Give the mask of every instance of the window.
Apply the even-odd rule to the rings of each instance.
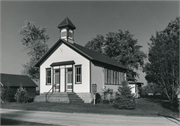
[[[119,84],[118,80],[119,82],[118,73],[116,70],[115,73],[115,84]]]
[[[116,81],[116,75],[114,74],[116,74],[114,70],[113,73],[113,84],[117,84],[115,83]]]
[[[46,85],[51,85],[51,68],[46,68]]]
[[[69,30],[69,37],[72,38],[73,38],[73,31]]]
[[[67,32],[62,32],[61,35],[63,37],[67,36]]]
[[[113,81],[114,79],[113,74],[113,70],[111,70],[111,83],[109,84],[114,84]]]
[[[67,68],[67,83],[72,83],[72,68]]]
[[[76,67],[75,65],[75,83],[77,84],[82,82],[82,70],[81,65],[77,65]]]
[[[104,71],[104,83],[107,85],[120,85],[123,80],[123,73],[118,71],[117,71],[106,69]]]
[[[119,77],[120,75],[120,83],[121,85],[122,81],[124,81],[124,73],[122,72],[121,71]]]
[[[118,83],[121,84],[121,72],[117,72],[119,73],[118,77],[119,79]]]
[[[106,84],[110,84],[111,82],[111,71],[109,70],[107,70],[108,76],[107,80],[108,78],[107,82],[109,83]]]
[[[107,84],[108,84],[108,80],[107,82],[108,78],[107,80],[108,74],[107,69],[104,69],[104,83]]]
[[[64,28],[61,32],[61,37],[63,37],[67,36],[67,30],[65,29]]]

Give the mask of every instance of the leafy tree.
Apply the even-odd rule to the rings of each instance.
[[[131,35],[129,31],[122,32],[124,31],[120,30],[117,32],[109,32],[105,37],[101,35],[98,35],[86,44],[85,47],[90,49],[104,54],[115,60],[120,63],[128,67],[129,69],[134,70],[134,69],[137,70],[144,65],[144,60],[146,57],[145,53],[140,50],[143,47],[139,45],[138,46],[137,39],[134,39],[132,33]]]
[[[124,109],[135,109],[135,101],[132,94],[131,93],[131,89],[128,85],[128,82],[127,81],[123,81],[122,84],[122,86],[119,86],[118,91],[116,94],[116,97],[114,103],[113,101],[113,105],[115,108]]]
[[[173,101],[176,97],[176,93],[179,86],[180,86],[179,83],[179,22],[180,18],[178,17],[173,21],[171,21],[165,29],[165,30],[157,32],[156,31],[156,36],[152,36],[150,40],[151,42],[152,43],[148,43],[149,47],[149,52],[148,57],[149,61],[150,62],[145,65],[144,70],[146,73],[146,80],[151,83],[151,82],[161,86],[170,102],[174,102]]]
[[[46,28],[44,27],[38,26],[37,28],[33,22],[26,21],[25,24],[25,26],[23,26],[20,32],[21,37],[22,36],[21,40],[22,44],[26,47],[27,53],[30,58],[30,61],[26,64],[23,65],[24,69],[22,72],[23,74],[27,75],[31,78],[36,80],[39,79],[39,69],[32,66],[45,54],[43,53],[46,53],[48,49],[48,45],[45,43],[47,42],[49,38],[47,34],[46,33]]]

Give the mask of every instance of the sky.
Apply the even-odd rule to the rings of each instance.
[[[76,27],[75,34],[75,43],[79,44],[84,46],[86,43],[94,38],[98,35],[105,35],[109,32],[116,32],[120,29],[124,31],[128,30],[134,35],[134,39],[138,39],[138,44],[142,46],[142,50],[148,55],[148,43],[152,35],[155,35],[156,31],[160,31],[165,29],[169,22],[175,19],[179,14],[179,1],[63,1],[1,1],[1,25],[0,62],[0,73],[21,74],[22,69],[23,69],[22,65],[27,63],[29,59],[27,52],[22,44],[21,39],[19,32],[24,25],[24,22],[27,20],[35,23],[36,26],[46,26],[47,32],[50,38],[47,43],[50,48],[54,43],[58,41],[59,37],[59,30],[57,27],[67,16]],[[138,71],[140,75],[137,80],[146,83],[145,78],[144,79],[145,73]]]

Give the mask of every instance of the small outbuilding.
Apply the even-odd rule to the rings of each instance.
[[[1,91],[2,89],[3,91],[3,88],[8,86],[9,87],[13,90],[12,91],[14,94],[14,96],[17,90],[20,86],[21,84],[22,86],[22,87],[26,89],[28,94],[29,98],[34,98],[36,95],[36,87],[38,87],[35,82],[31,80],[28,76],[24,75],[20,75],[10,74],[1,73],[0,76]]]

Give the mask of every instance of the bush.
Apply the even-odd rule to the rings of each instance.
[[[34,98],[28,98],[28,102],[27,100],[28,104],[29,102],[33,102],[34,100]]]
[[[101,102],[101,95],[98,93],[96,93],[96,97],[95,102],[96,104]]]
[[[3,101],[7,101],[10,102],[15,101],[14,98],[15,91],[9,86],[5,86],[1,88],[1,98]]]
[[[113,90],[108,88],[109,89],[104,88],[103,91],[103,103],[107,104],[108,103],[112,103],[113,99],[113,95],[112,97],[113,93]]]
[[[40,95],[40,90],[36,90],[36,95]]]
[[[123,82],[122,83],[122,88],[121,85],[118,89],[118,92],[116,93],[116,97],[113,103],[113,105],[115,108],[122,109],[135,109],[136,105],[135,107],[136,103],[135,105],[135,99],[134,99],[132,94],[131,93],[131,88],[129,87],[127,82],[125,81]]]
[[[22,85],[20,85],[20,86],[17,90],[17,91],[15,95],[15,100],[19,103],[24,103],[28,102],[29,98],[28,97],[26,89],[23,89]]]

